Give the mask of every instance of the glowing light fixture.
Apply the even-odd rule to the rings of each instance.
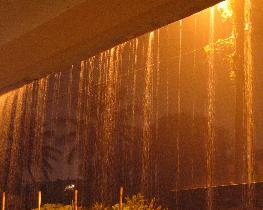
[[[75,187],[75,185],[73,184],[69,184],[71,185],[67,185],[64,190],[65,191],[73,191]]]
[[[217,7],[218,11],[220,12],[223,19],[226,20],[232,17],[233,15],[233,11],[231,5],[230,0],[225,0],[227,1],[224,1],[218,4]]]

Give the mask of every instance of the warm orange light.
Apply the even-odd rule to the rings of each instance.
[[[218,4],[217,7],[218,11],[220,12],[223,19],[226,20],[232,17],[233,15],[233,11],[231,5],[230,0],[225,0],[227,1],[224,1]]]

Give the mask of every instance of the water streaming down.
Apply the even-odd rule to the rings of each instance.
[[[215,36],[215,7],[210,8],[210,32],[209,37],[210,49],[208,57],[208,109],[207,107],[208,115],[208,119],[207,150],[207,180],[208,196],[208,200],[207,202],[208,206],[208,210],[213,209],[213,191],[211,188],[213,185],[213,176],[214,170],[213,166],[214,162],[214,152],[215,130],[215,77],[214,60],[215,48],[214,50]]]
[[[54,78],[52,90],[51,101],[52,101],[51,103],[50,124],[50,140],[53,144],[55,141],[56,136],[56,131],[57,127],[56,124],[58,121],[58,100],[60,92],[60,87],[61,73],[58,73],[54,75]],[[52,83],[51,80],[50,83]]]
[[[44,164],[49,164],[43,159],[49,154],[45,154],[46,145],[44,143],[44,126],[46,107],[47,88],[48,82],[48,77],[40,80],[36,82],[37,89],[36,98],[36,109],[34,123],[34,134],[32,144],[33,142],[32,149],[32,167],[31,169],[34,179],[38,181],[42,179],[41,175],[48,177],[48,173],[44,167],[43,168]],[[41,173],[40,169],[43,169],[43,174]],[[37,141],[34,140],[37,139]]]
[[[140,192],[149,197],[155,197],[171,209],[259,209],[263,206],[257,194],[263,186],[255,178],[257,174],[263,174],[260,168],[261,163],[259,142],[261,137],[254,124],[256,117],[255,107],[263,106],[262,102],[254,99],[259,93],[255,91],[254,43],[257,38],[253,36],[253,27],[260,23],[252,22],[253,0],[245,0],[241,10],[241,4],[233,3],[233,8],[226,2],[160,29],[127,42],[87,59],[63,72],[57,73],[0,96],[0,192],[7,192],[7,208],[12,210],[31,209],[37,207],[36,195],[38,190],[42,191],[43,203],[70,203],[71,193],[64,190],[66,186],[73,184],[79,191],[80,205],[87,206],[96,201],[112,204],[117,203],[119,186],[124,186],[127,196]],[[238,22],[233,21],[233,13],[242,14]]]
[[[113,189],[107,189],[103,192],[105,186],[111,187],[110,186],[114,187],[115,186],[109,183],[116,178],[112,175],[111,171],[114,167],[114,162],[113,155],[115,146],[115,140],[114,135],[116,115],[115,116],[116,110],[116,81],[118,72],[117,72],[119,61],[119,53],[121,46],[112,49],[108,51],[106,55],[107,57],[107,64],[104,68],[105,74],[106,75],[105,80],[105,92],[102,100],[105,106],[104,111],[104,115],[102,116],[102,120],[103,128],[102,126],[103,133],[101,138],[102,144],[102,150],[103,154],[102,163],[102,169],[103,173],[101,182],[102,190],[102,196],[107,197],[111,196],[108,193],[113,191]],[[101,61],[104,62],[104,60]]]
[[[10,150],[12,155],[9,158],[10,163],[9,164],[9,168],[7,180],[7,189],[11,191],[15,191],[16,189],[16,185],[17,177],[18,177],[22,176],[19,170],[20,167],[19,162],[19,156],[21,141],[21,137],[20,135],[22,134],[21,129],[22,129],[21,124],[23,116],[23,110],[22,112],[24,100],[23,102],[23,100],[25,92],[25,89],[20,89],[16,94],[14,99],[16,104],[14,113],[15,112],[13,120],[13,126],[12,141],[12,145]]]
[[[154,119],[155,123],[155,142],[158,137],[159,133],[158,134],[159,128],[159,121],[158,123],[159,115],[159,104],[158,100],[156,100],[158,98],[160,82],[160,31],[159,28],[156,35],[157,37],[157,51],[156,70],[156,79],[155,96],[155,104],[154,108],[153,113],[155,113]],[[154,189],[158,195],[160,192],[160,186],[158,180],[159,175],[158,172],[158,165],[155,160],[154,171],[154,183],[155,187]]]
[[[197,43],[196,42],[196,38],[195,38],[197,34],[197,18],[195,14],[194,19],[194,39],[193,60],[193,68],[192,72],[193,76],[193,83],[195,83],[196,77],[196,59],[196,47]],[[195,100],[197,99],[193,98],[192,111],[192,126],[191,130],[192,130],[191,138],[194,138],[195,132],[194,134],[195,123],[196,107]],[[192,158],[191,163],[191,185],[194,186],[194,157],[190,157]]]
[[[153,100],[153,90],[152,92],[153,84],[153,48],[154,32],[151,32],[149,36],[149,41],[148,45],[146,62],[145,71],[145,85],[142,109],[143,107],[143,123],[142,130],[143,134],[142,139],[142,176],[141,180],[142,188],[141,187],[143,193],[144,191],[144,194],[149,195],[148,189],[149,191],[150,159],[150,144],[152,136],[151,135],[151,127],[152,117],[153,111],[152,113],[153,108],[152,107],[153,103],[152,98]]]
[[[178,84],[177,89],[178,87],[177,98],[177,115],[178,117],[177,122],[178,130],[176,138],[176,152],[177,156],[176,171],[176,207],[178,208],[180,204],[179,203],[178,191],[181,189],[179,189],[180,177],[180,142],[179,144],[180,138],[180,129],[181,111],[181,84],[182,58],[182,41],[183,27],[182,29],[183,24],[183,20],[180,20],[179,23],[179,49],[178,68]]]
[[[245,118],[244,127],[246,130],[246,148],[247,168],[247,172],[248,194],[248,208],[252,207],[254,188],[254,181],[255,183],[254,174],[254,137],[253,106],[253,73],[252,42],[252,33],[251,10],[252,5],[250,0],[246,0],[244,3],[244,23],[245,27],[244,38],[244,84],[245,106],[244,108]]]
[[[5,141],[4,144],[1,144],[1,149],[2,147],[3,151],[1,154],[1,163],[5,172],[4,170],[1,174],[1,183],[7,190],[7,188],[11,188],[12,189],[14,185],[14,178],[16,170],[16,168],[11,168],[7,162],[11,163],[9,164],[15,166],[17,160],[14,160],[16,157],[11,158],[12,153],[10,152],[18,152],[17,147],[17,145],[13,145],[12,142]],[[8,110],[10,114],[7,114],[6,118],[7,122],[9,122],[14,119],[14,114],[15,110],[14,107],[16,107],[15,104],[11,104],[11,106],[13,110]],[[5,101],[5,105],[6,105],[10,102],[10,98],[14,97],[16,101],[18,97],[18,94],[14,93],[9,93],[7,97],[6,95]],[[9,139],[8,131],[9,129],[13,129],[14,131],[14,126],[13,128],[9,127],[5,127],[3,123],[2,125],[4,130],[3,132],[4,136],[0,136]],[[4,179],[10,181],[8,182],[3,182]],[[5,109],[4,108],[2,113],[4,116],[5,112],[4,114]],[[14,140],[18,141],[18,137]]]
[[[64,139],[63,146],[65,151],[69,151],[70,149],[66,144],[66,142],[68,142],[72,141],[71,137],[72,139],[71,133],[74,128],[72,128],[73,124],[72,123],[72,115],[74,114],[73,109],[72,102],[73,92],[72,94],[73,84],[73,72],[74,66],[73,64],[69,71],[68,79],[67,83],[67,108],[66,106],[67,113],[65,117],[66,125],[66,126],[68,133]],[[54,90],[55,88],[54,94],[57,94],[53,96],[57,97],[59,96],[59,90],[58,90],[60,85],[59,82],[55,82],[55,85]],[[67,159],[66,152],[64,152],[63,158],[63,162],[67,162]],[[60,80],[59,79],[60,76],[58,74],[56,79]],[[69,172],[64,170],[66,170],[65,166],[63,170],[67,173],[69,173]],[[57,99],[55,97],[55,103],[57,103]],[[55,118],[57,118],[57,117],[55,113]],[[56,111],[54,112],[56,113]]]

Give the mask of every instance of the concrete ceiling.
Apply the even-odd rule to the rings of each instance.
[[[86,0],[5,0],[0,2],[0,45],[4,44],[4,43],[20,36],[25,33],[30,31],[51,19],[54,18],[69,9],[85,1]]]
[[[38,78],[45,76],[50,73],[67,69],[72,63],[77,63],[86,58],[120,43],[155,29],[188,16],[213,5],[222,0],[122,0],[43,0],[8,0],[0,2],[0,94]]]

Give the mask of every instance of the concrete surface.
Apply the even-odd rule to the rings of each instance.
[[[221,1],[219,0],[138,0],[113,0],[109,1],[101,0],[90,0],[78,4],[65,11],[63,9],[59,10],[64,12],[54,17],[55,12],[49,17],[53,17],[46,22],[42,19],[44,22],[37,26],[31,26],[32,30],[22,30],[22,35],[7,42],[0,46],[0,94],[31,81],[47,75],[52,72],[61,71],[69,68],[72,64],[77,63],[86,58],[120,43],[188,16]]]
[[[25,0],[5,0],[0,2],[0,45],[1,45],[30,31],[53,18],[57,17],[57,16],[79,4],[84,2],[86,0]]]

